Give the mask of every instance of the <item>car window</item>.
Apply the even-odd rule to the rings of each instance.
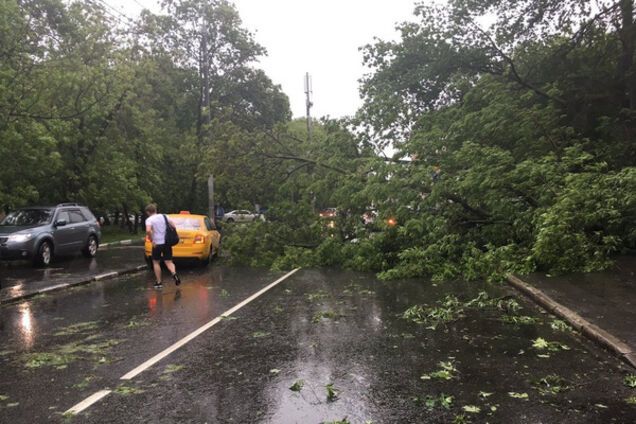
[[[201,221],[199,218],[195,218],[189,217],[191,218],[177,217],[171,217],[171,219],[175,224],[178,230],[201,230]]]
[[[214,226],[211,221],[208,217],[205,217],[204,220],[206,227],[209,231],[210,231],[214,230]]]
[[[73,223],[79,223],[84,222],[87,220],[85,218],[79,210],[71,210],[70,212],[69,210],[70,222]]]
[[[71,222],[70,220],[70,216],[68,212],[69,211],[60,211],[57,216],[56,221],[65,221],[67,224]]]
[[[82,215],[88,220],[92,220],[90,221],[96,220],[95,216],[93,215],[91,211],[85,208],[82,208],[81,211]]]
[[[10,213],[0,222],[0,226],[20,226],[43,225],[50,223],[52,216],[52,210],[48,209],[23,209]]]

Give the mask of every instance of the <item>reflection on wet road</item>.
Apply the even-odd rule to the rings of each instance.
[[[64,257],[56,259],[50,268],[35,268],[27,261],[5,262],[0,262],[0,295],[5,298],[20,295],[27,291],[41,289],[64,283],[71,283],[84,280],[93,276],[109,272],[127,270],[144,264],[143,255],[143,246],[135,245],[117,246],[99,250],[95,258],[86,258],[82,256]]]
[[[478,284],[451,284],[436,286],[424,281],[380,282],[369,275],[329,270],[302,270],[129,382],[119,377],[278,278],[281,274],[254,270],[213,267],[209,270],[184,270],[183,286],[154,291],[150,274],[92,285],[0,309],[0,422],[157,422],[320,423],[346,419],[352,423],[452,422],[459,415],[476,422],[634,422],[636,409],[625,400],[635,394],[621,382],[627,372],[618,361],[566,331],[551,328],[552,320],[525,303],[522,315],[532,323],[511,325],[500,310],[467,309],[455,320],[433,330],[400,318],[403,311],[417,303],[432,304],[451,292],[463,301],[474,298],[484,287]],[[61,414],[72,405],[105,388],[114,392],[75,418],[63,418]],[[551,342],[558,350],[540,350],[532,345],[540,338]],[[499,288],[487,288],[492,294],[501,295]],[[557,381],[561,391],[550,391]]]

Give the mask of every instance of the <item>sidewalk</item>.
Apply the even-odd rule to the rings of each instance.
[[[79,256],[58,259],[48,268],[33,268],[28,262],[0,263],[0,304],[11,303],[37,295],[46,293],[113,277],[146,269],[143,257],[143,246],[136,244],[113,245],[106,248],[100,248],[95,258],[89,259]]]
[[[613,269],[604,272],[572,274],[565,276],[551,277],[544,274],[533,274],[516,278],[512,276],[509,280],[511,284],[551,311],[568,320],[575,327],[591,338],[607,346],[628,362],[636,366],[636,286],[636,257],[624,257],[619,260]]]

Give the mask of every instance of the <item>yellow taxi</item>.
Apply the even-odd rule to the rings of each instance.
[[[207,265],[219,253],[221,235],[216,229],[210,218],[204,215],[191,214],[187,211],[182,211],[178,214],[167,214],[167,217],[175,223],[179,237],[179,243],[173,247],[173,257],[176,259],[198,259],[203,265]],[[152,243],[146,235],[145,246],[145,254],[146,260],[149,264],[151,260]]]

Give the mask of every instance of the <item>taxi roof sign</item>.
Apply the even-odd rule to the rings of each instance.
[[[179,214],[184,215],[190,215],[190,211],[180,211]]]

